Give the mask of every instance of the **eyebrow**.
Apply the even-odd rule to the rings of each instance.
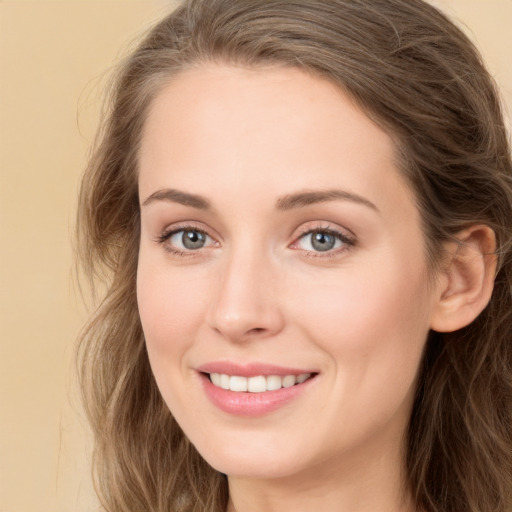
[[[287,210],[304,207],[310,205],[329,201],[340,200],[350,201],[367,207],[379,213],[379,210],[376,205],[367,199],[355,193],[337,189],[329,189],[331,190],[317,191],[306,191],[288,195],[281,198],[276,202],[276,208],[279,210]]]
[[[172,189],[163,189],[155,192],[145,199],[141,206],[146,206],[157,201],[167,201],[177,203],[186,206],[188,206],[202,210],[211,210],[211,204],[207,199],[199,195],[192,194]]]
[[[367,207],[379,213],[379,210],[376,205],[367,199],[355,193],[337,189],[331,189],[322,191],[307,191],[286,195],[278,199],[276,203],[276,209],[283,211],[299,208],[319,203],[337,200],[341,200],[350,201]],[[145,199],[141,206],[146,206],[157,201],[167,201],[207,211],[212,209],[210,202],[202,196],[173,189],[163,189],[155,192]]]

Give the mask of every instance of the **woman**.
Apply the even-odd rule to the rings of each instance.
[[[472,44],[449,20],[422,0],[345,1],[339,0],[190,0],[156,25],[123,65],[113,89],[110,109],[81,186],[79,221],[83,263],[92,279],[109,275],[106,296],[81,339],[82,382],[86,407],[96,437],[95,472],[98,492],[106,511],[243,511],[266,510],[505,512],[512,508],[511,397],[512,163],[496,90]]]

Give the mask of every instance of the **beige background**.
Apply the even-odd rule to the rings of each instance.
[[[74,341],[85,314],[73,285],[70,239],[72,231],[78,180],[97,120],[100,94],[105,75],[123,47],[153,20],[168,10],[170,0],[116,1],[93,0],[39,1],[0,1],[0,366],[0,512],[88,512],[96,509],[89,476],[88,441],[73,379],[73,359]],[[483,52],[512,111],[512,0],[435,0],[437,4],[462,21]]]

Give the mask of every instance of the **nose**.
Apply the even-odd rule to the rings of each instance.
[[[217,286],[207,314],[207,322],[211,328],[227,340],[234,342],[242,342],[252,339],[260,339],[274,336],[282,330],[284,325],[284,320],[279,302],[278,281],[270,263],[265,258],[250,254],[234,254],[226,261],[217,281]]]

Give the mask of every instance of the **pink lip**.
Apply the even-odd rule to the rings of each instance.
[[[287,388],[259,393],[237,392],[227,390],[214,386],[206,374],[213,373],[219,373],[249,377],[261,375],[277,375],[281,376],[290,375],[299,375],[305,373],[317,373],[301,369],[286,368],[270,365],[254,364],[241,366],[233,363],[218,362],[204,365],[198,368],[200,378],[205,393],[212,403],[221,410],[229,414],[248,417],[261,416],[273,412],[297,398],[309,389],[316,380],[316,375],[302,383]]]
[[[202,373],[216,373],[248,377],[260,376],[261,375],[267,376],[272,375],[282,376],[291,375],[298,375],[306,373],[318,373],[314,370],[308,369],[302,369],[277,366],[269,364],[254,363],[242,365],[230,362],[212,362],[200,366],[196,370]]]

